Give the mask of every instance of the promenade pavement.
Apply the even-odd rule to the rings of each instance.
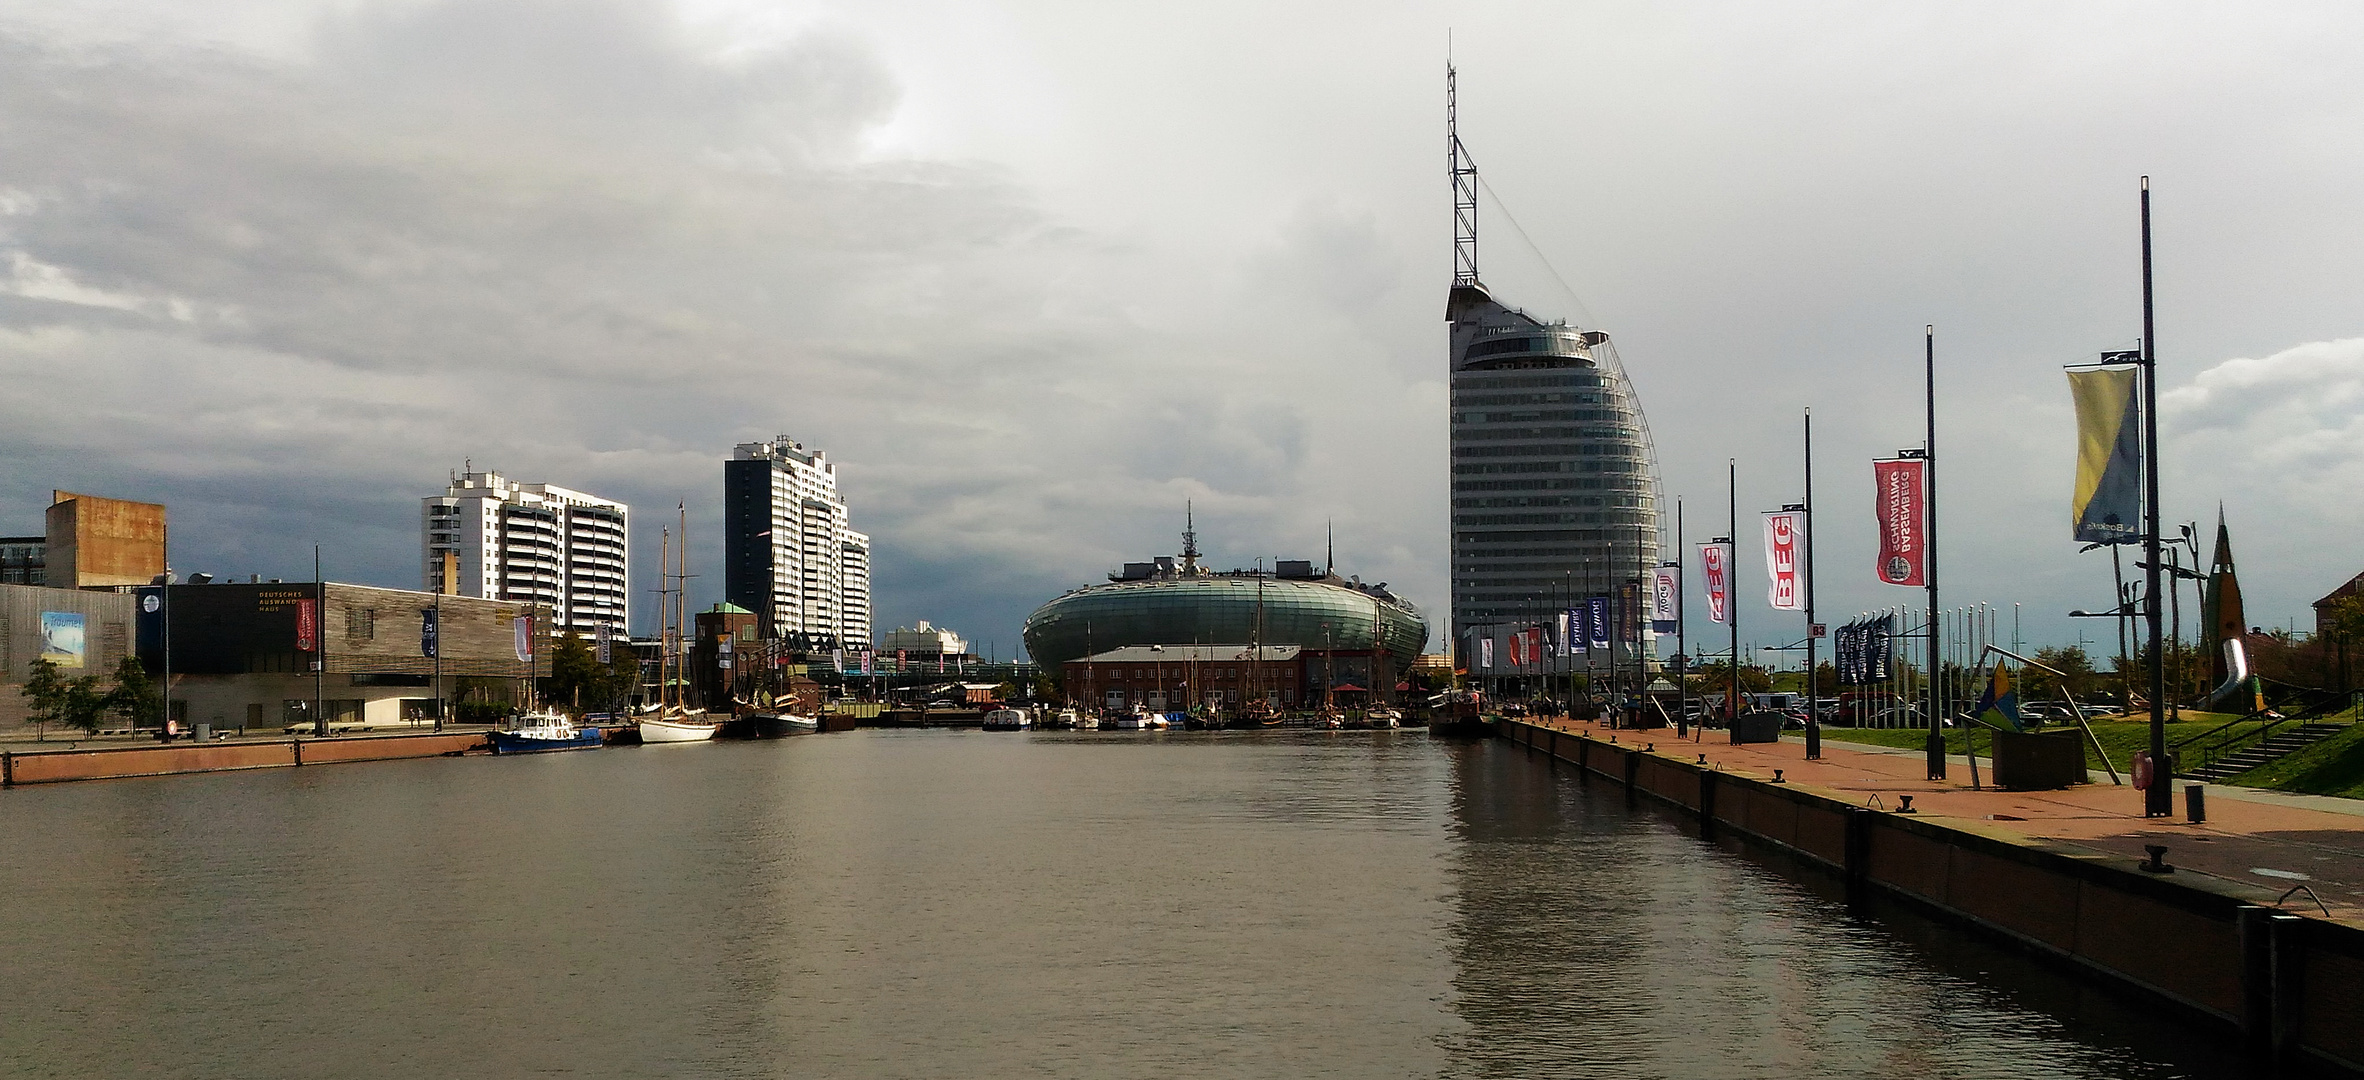
[[[1784,779],[1859,804],[1878,798],[1878,805],[1893,811],[1908,794],[1915,810],[1927,818],[1975,823],[1980,831],[1995,831],[2142,859],[2147,845],[2166,845],[2166,861],[2182,874],[2204,874],[2280,893],[2303,884],[2320,900],[2323,912],[2340,921],[2364,926],[2364,801],[2212,785],[2205,788],[2206,822],[2186,821],[2185,781],[2175,781],[2174,818],[2144,818],[2144,792],[2095,773],[2096,782],[2056,791],[1973,789],[1969,759],[1951,756],[1945,781],[1928,781],[1925,752],[1822,739],[1820,761],[1805,760],[1803,738],[1787,735],[1778,743],[1732,744],[1725,729],[1693,729],[1690,739],[1678,740],[1674,729],[1614,730],[1603,724],[1555,718],[1544,722],[1552,727],[1693,757],[1697,754],[1724,771],[1766,779],[1781,769]],[[2284,902],[2292,910],[2315,908],[2303,891]],[[1991,782],[1990,762],[1979,760],[1979,778]]]

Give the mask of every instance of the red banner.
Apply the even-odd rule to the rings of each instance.
[[[1764,514],[1764,533],[1768,582],[1768,603],[1774,610],[1801,611],[1805,608],[1801,551],[1804,514],[1794,511],[1779,511]]]
[[[1710,622],[1722,624],[1728,621],[1731,546],[1719,543],[1701,544],[1702,583],[1706,593]]]
[[[1875,572],[1882,583],[1909,586],[1926,586],[1926,515],[1923,478],[1925,461],[1914,459],[1874,461],[1876,514],[1881,544]]]
[[[316,652],[319,635],[317,599],[306,598],[297,601],[296,650],[300,652]]]

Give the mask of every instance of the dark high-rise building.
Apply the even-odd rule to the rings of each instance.
[[[730,602],[756,615],[760,633],[768,637],[802,636],[816,647],[868,648],[871,632],[870,537],[850,528],[847,506],[837,487],[836,467],[824,453],[782,436],[772,441],[740,444],[725,465],[725,595]]]

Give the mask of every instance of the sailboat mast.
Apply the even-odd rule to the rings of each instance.
[[[658,704],[660,711],[668,702],[672,645],[671,640],[670,611],[667,603],[669,590],[666,586],[670,560],[670,530],[661,530],[659,607],[660,689]]]

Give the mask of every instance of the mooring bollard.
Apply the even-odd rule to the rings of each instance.
[[[2138,869],[2148,873],[2159,874],[2174,873],[2174,868],[2165,861],[2165,855],[2168,849],[2165,845],[2143,845],[2149,857],[2138,864]]]

